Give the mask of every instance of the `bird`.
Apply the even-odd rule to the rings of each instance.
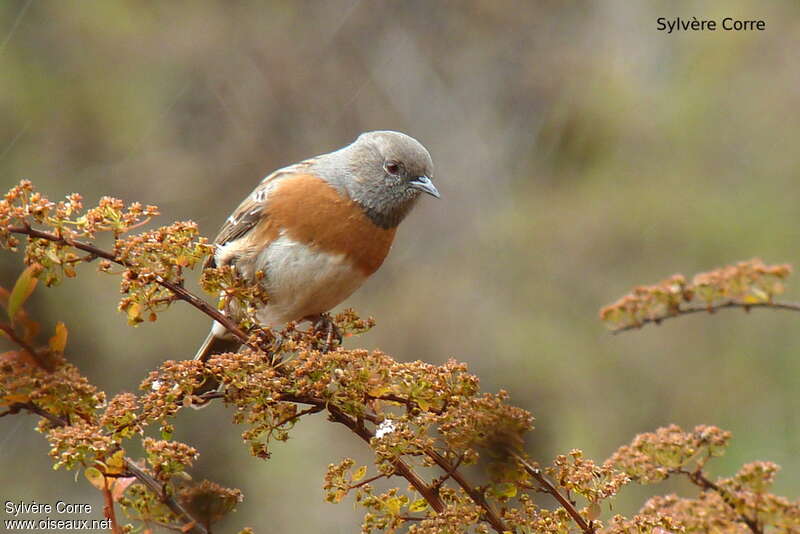
[[[362,133],[350,144],[332,152],[316,156],[277,170],[266,176],[227,218],[214,241],[214,252],[205,267],[231,266],[246,284],[261,284],[268,296],[268,302],[255,313],[261,327],[274,328],[293,321],[321,322],[325,314],[347,298],[378,270],[389,253],[397,228],[424,193],[437,198],[442,197],[433,182],[433,162],[429,151],[413,137],[396,131],[383,130]],[[212,355],[238,351],[240,343],[216,320],[194,358],[206,362]],[[235,310],[225,310],[226,314],[235,315]]]

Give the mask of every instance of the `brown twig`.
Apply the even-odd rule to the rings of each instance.
[[[368,399],[380,400],[405,405],[408,410],[416,409],[422,412],[427,412],[440,415],[446,410],[442,409],[438,409],[431,407],[424,409],[419,406],[413,399],[393,394],[382,394],[384,395],[374,396],[367,395]]]
[[[394,465],[397,474],[406,479],[432,507],[438,514],[444,510],[444,505],[439,496],[438,491],[442,484],[447,478],[451,478],[468,494],[475,504],[482,508],[487,520],[497,532],[507,532],[508,528],[494,510],[477,487],[471,485],[458,470],[459,462],[454,465],[436,451],[430,450],[425,450],[425,454],[431,458],[446,473],[441,481],[437,481],[429,485],[406,463],[401,460],[397,460]],[[356,420],[347,415],[334,406],[328,404],[322,399],[286,395],[281,398],[285,401],[311,405],[328,411],[330,419],[347,427],[368,444],[375,435]],[[378,417],[371,414],[363,414],[364,419],[376,424],[380,422]],[[214,399],[224,396],[216,393],[203,398]]]
[[[113,495],[112,497],[111,491],[108,485],[108,479],[104,475],[103,479],[104,485],[103,489],[104,503],[104,516],[111,521],[112,534],[123,534],[122,528],[120,526],[117,521],[115,513]]]
[[[308,415],[322,411],[325,409],[323,405],[314,405],[307,409],[301,411],[291,416],[286,417],[276,424],[275,423],[274,428],[278,428],[303,416]]]
[[[737,506],[736,500],[726,491],[718,485],[706,477],[700,469],[692,471],[682,469],[677,471],[687,476],[692,483],[704,490],[711,490],[718,494],[729,507],[735,511]],[[740,520],[747,525],[750,530],[755,534],[763,534],[763,530],[757,521],[743,514],[739,514]]]
[[[94,254],[90,253],[84,256],[66,260],[62,263],[73,264],[84,263],[84,262],[88,263],[93,261],[98,258]]]
[[[27,402],[25,403],[14,403],[9,407],[9,411],[13,413],[17,413],[22,410],[26,410],[42,417],[54,424],[58,426],[68,426],[67,421],[48,412],[31,402]]]
[[[429,504],[437,513],[442,513],[445,508],[444,504],[437,492],[430,486],[406,463],[399,459],[394,462],[395,471],[409,482]],[[344,413],[338,408],[329,404],[327,407],[331,420],[346,426],[364,441],[369,444],[374,435],[371,431],[354,419]]]
[[[452,464],[451,468],[442,475],[438,477],[432,481],[432,486],[437,492],[444,483],[455,474],[466,456],[462,453],[458,458],[455,464]]]
[[[187,530],[185,526],[181,529],[186,533],[199,534],[208,534],[208,530],[199,521],[194,518],[188,510],[170,495],[164,493],[162,485],[150,475],[144,471],[132,460],[126,457],[125,462],[126,469],[149,489],[158,495],[161,502],[179,517],[184,517],[187,521],[186,525],[192,525]]]
[[[387,477],[387,475],[381,473],[381,474],[376,475],[363,480],[356,484],[348,486],[350,490],[358,488],[375,481]]]
[[[405,462],[398,458],[393,463],[396,472],[410,483],[437,513],[442,513],[445,508],[444,504],[439,495],[438,490],[429,485]],[[347,427],[368,444],[372,441],[374,434],[364,426],[362,420],[350,417],[337,407],[316,399],[298,398],[293,399],[285,397],[284,400],[322,406],[327,409],[331,420]],[[327,345],[322,352],[328,352],[331,345]],[[371,422],[376,423],[376,418],[368,418]]]
[[[625,326],[611,330],[611,334],[617,334],[631,330],[639,329],[648,324],[654,323],[659,324],[665,320],[691,314],[707,312],[712,313],[724,309],[739,308],[748,311],[751,309],[766,308],[791,311],[800,312],[800,303],[786,302],[767,302],[747,303],[736,300],[731,300],[709,306],[692,306],[683,308],[679,308],[673,312],[660,316],[641,319],[638,323]]]
[[[505,532],[509,530],[503,521],[486,499],[482,491],[469,483],[459,471],[443,456],[435,450],[426,449],[425,453],[457,483],[470,497],[476,505],[480,506],[483,510],[487,520],[497,532]]]
[[[47,361],[29,344],[23,339],[18,336],[13,328],[9,325],[4,323],[0,323],[0,329],[15,343],[26,352],[30,354],[31,357],[39,367],[47,371],[52,371],[52,365]]]
[[[12,415],[18,414],[22,409],[22,406],[18,404],[13,404],[15,405],[12,405],[7,409],[1,412],[0,413],[0,418],[7,416]]]
[[[488,502],[481,491],[476,487],[471,485],[463,476],[445,457],[433,450],[425,449],[425,454],[444,470],[446,474],[444,480],[428,485],[415,473],[411,467],[400,459],[396,460],[394,465],[397,473],[408,480],[437,513],[441,513],[444,509],[444,505],[439,495],[439,489],[446,478],[451,477],[468,494],[475,504],[482,508],[486,519],[498,533],[509,531],[503,521]],[[369,444],[374,434],[357,421],[348,416],[333,406],[328,405],[327,408],[332,420],[345,425]],[[392,396],[383,400],[403,403],[409,406],[410,400]],[[377,418],[365,413],[364,417],[374,423],[378,422]],[[294,402],[314,402],[314,399],[295,399]]]
[[[347,427],[368,444],[375,435],[361,423],[362,422],[347,415],[337,407],[329,404],[325,400],[308,397],[285,395],[280,399],[284,401],[311,405],[317,407],[321,410],[326,409],[331,420]],[[399,459],[394,462],[395,472],[407,480],[431,506],[436,512],[440,513],[444,511],[444,505],[437,492],[430,486],[406,463]],[[364,418],[373,423],[377,423],[377,417],[365,414]]]
[[[156,280],[158,284],[169,290],[179,299],[189,304],[215,320],[224,327],[243,344],[249,345],[248,335],[232,320],[215,308],[178,284],[159,277]],[[98,248],[93,245],[54,234],[37,230],[28,226],[10,226],[6,229],[12,233],[25,235],[67,245],[88,253],[96,257],[105,259],[127,268],[134,268],[129,263],[116,257],[113,253]],[[257,349],[259,347],[251,347]]]
[[[545,476],[539,468],[533,466],[526,460],[514,451],[509,451],[512,456],[523,468],[528,473],[540,484],[545,491],[558,501],[558,502],[567,512],[585,534],[594,534],[595,528],[593,521],[587,522],[580,514],[575,507]]]
[[[171,510],[176,516],[185,518],[187,525],[191,525],[191,527],[183,530],[188,534],[208,534],[208,530],[191,515],[191,513],[170,495],[164,494],[161,484],[150,475],[143,470],[132,460],[126,457],[124,460],[127,471],[140,482],[157,495],[161,502]],[[16,403],[10,406],[8,412],[17,413],[23,409],[42,417],[54,424],[58,426],[69,426],[67,421],[50,413],[31,402],[25,403]]]

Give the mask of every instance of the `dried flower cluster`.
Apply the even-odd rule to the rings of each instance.
[[[96,461],[102,461],[108,458],[113,454],[115,446],[114,439],[106,435],[99,426],[80,420],[70,425],[54,427],[48,433],[48,439],[51,444],[50,456],[55,459],[54,468],[64,467],[69,470],[82,466],[91,465]]]
[[[774,302],[774,298],[784,292],[784,281],[792,271],[789,265],[765,265],[759,258],[750,260],[695,275],[691,283],[680,273],[651,286],[637,286],[632,292],[600,310],[600,318],[616,331],[639,327],[647,323],[658,323],[667,318],[700,311],[710,311],[727,307],[740,307],[746,310],[755,307],[797,308],[793,306]]]
[[[0,355],[0,387],[6,403],[33,403],[50,413],[60,417],[71,415],[83,420],[92,419],[105,402],[105,394],[99,391],[80,374],[76,367],[62,360],[55,364],[55,369],[50,371],[39,366],[28,355],[28,350],[10,351]]]
[[[196,223],[190,222],[177,222],[171,225],[115,241],[114,253],[118,261],[129,267],[122,272],[121,293],[125,295],[119,303],[119,309],[127,314],[129,324],[134,325],[143,321],[145,317],[151,321],[155,321],[158,312],[163,310],[175,298],[172,292],[157,281],[169,281],[178,284],[183,282],[183,268],[193,268],[207,257],[211,250],[204,237],[200,239]],[[110,271],[108,261],[102,264],[102,270]]]
[[[179,491],[178,498],[194,517],[208,528],[234,510],[236,505],[244,500],[240,490],[223,487],[206,479],[197,484],[184,487]]]
[[[262,285],[243,285],[233,267],[227,266],[215,268],[208,268],[203,271],[200,281],[201,287],[210,294],[219,296],[218,309],[224,309],[237,318],[242,327],[249,330],[258,326],[256,311],[268,301],[268,296]],[[255,276],[259,279],[263,277],[263,272],[259,271]]]
[[[180,223],[134,236],[123,236],[155,215],[157,210],[106,199],[85,213],[77,194],[60,203],[50,203],[25,182],[11,190],[0,205],[0,247],[18,247],[17,234],[29,237],[26,259],[30,265],[10,291],[0,290],[0,303],[9,317],[0,330],[17,348],[0,356],[0,417],[27,410],[40,416],[39,430],[48,436],[55,467],[80,470],[130,522],[205,534],[244,499],[241,492],[207,481],[193,482],[189,473],[199,451],[172,438],[175,414],[194,403],[218,399],[231,409],[233,421],[245,427],[242,436],[254,457],[268,459],[274,443],[287,441],[302,418],[323,412],[331,422],[345,426],[375,454],[371,465],[358,465],[349,457],[330,466],[322,481],[327,501],[337,503],[351,497],[364,509],[363,532],[401,532],[435,534],[467,532],[657,534],[688,532],[800,532],[800,503],[769,493],[778,467],[765,461],[746,465],[734,476],[713,481],[703,472],[707,462],[723,453],[731,435],[714,427],[699,426],[689,433],[673,426],[638,436],[604,462],[594,462],[575,449],[541,468],[524,455],[525,436],[533,429],[533,415],[510,404],[507,392],[485,393],[465,365],[451,360],[440,367],[422,362],[399,363],[383,352],[344,348],[322,332],[300,330],[293,324],[274,335],[255,324],[252,312],[269,296],[242,284],[229,269],[206,269],[202,284],[239,315],[234,322],[182,287],[183,270],[199,266],[210,251],[192,223]],[[49,284],[74,274],[73,264],[98,259],[107,273],[120,266],[124,297],[120,306],[134,325],[179,299],[222,322],[247,346],[239,354],[221,354],[206,362],[166,361],[143,380],[140,393],[119,393],[108,400],[65,359],[67,328],[60,323],[46,345],[38,345],[39,325],[26,314],[23,306],[40,278]],[[603,314],[619,322],[626,312],[640,322],[658,313],[674,313],[695,297],[715,305],[719,299],[747,299],[757,288],[771,299],[789,269],[751,262],[700,277],[691,286],[681,278],[638,291],[629,302]],[[672,476],[684,477],[696,486],[696,495],[653,497],[632,518],[611,514],[612,499],[630,483],[655,483]],[[330,319],[336,331],[346,337],[366,331],[375,324],[348,310]],[[92,237],[101,230],[113,234],[113,252],[76,239]],[[135,461],[125,455],[135,441],[144,448],[146,459]],[[196,393],[207,380],[224,385],[221,392]]]
[[[630,482],[629,476],[615,467],[611,461],[598,465],[592,460],[584,458],[582,451],[573,449],[568,455],[560,455],[555,459],[553,468],[548,469],[548,474],[562,487],[569,491],[575,492],[583,497],[590,503],[595,504],[607,499],[616,495],[620,488]]]
[[[769,492],[780,467],[770,462],[756,462],[744,465],[733,477],[710,480],[703,471],[705,465],[711,458],[722,455],[730,439],[730,434],[715,427],[700,425],[691,432],[683,432],[678,426],[672,425],[652,433],[638,435],[630,445],[620,448],[609,460],[639,483],[659,482],[670,476],[684,476],[701,491],[696,498],[684,498],[673,495],[650,498],[640,511],[639,516],[649,521],[659,521],[669,517],[673,531],[677,525],[685,532],[746,532],[761,533],[769,526],[781,532],[796,532],[800,527],[800,499],[792,501]]]
[[[652,483],[661,481],[671,474],[689,469],[696,470],[702,469],[708,460],[723,453],[730,439],[730,434],[715,427],[702,425],[698,426],[690,433],[683,432],[676,424],[659,429],[653,433],[644,433],[637,436],[632,443],[621,448],[610,458],[611,462],[633,479],[642,483]]]
[[[156,479],[166,482],[170,480],[173,476],[184,473],[187,467],[191,466],[198,455],[197,450],[190,446],[180,442],[163,440],[156,440],[147,436],[142,443],[146,452],[148,464],[152,466]]]

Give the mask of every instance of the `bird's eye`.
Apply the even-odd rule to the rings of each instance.
[[[388,173],[393,175],[397,175],[400,173],[401,169],[401,164],[398,162],[394,161],[390,161],[385,164],[385,168]]]

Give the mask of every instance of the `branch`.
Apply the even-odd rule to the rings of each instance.
[[[312,414],[317,413],[325,409],[324,405],[318,405],[314,404],[309,408],[296,413],[281,420],[281,421],[274,425],[275,430],[276,429],[288,423],[295,421],[303,416]]]
[[[370,477],[359,482],[353,485],[350,485],[349,488],[350,490],[362,487],[375,481],[386,477],[388,476],[380,472],[380,474]]]
[[[765,308],[800,312],[800,303],[786,302],[767,302],[747,303],[735,300],[731,300],[718,304],[707,306],[693,306],[684,308],[680,308],[669,314],[656,317],[644,318],[637,323],[628,325],[611,330],[612,335],[635,329],[639,329],[648,324],[653,323],[657,325],[663,321],[669,319],[691,314],[706,312],[712,314],[718,310],[734,308],[741,308],[748,312],[752,309]]]
[[[701,469],[692,472],[685,470],[678,470],[679,473],[686,475],[692,483],[704,490],[711,490],[718,494],[729,507],[736,513],[736,501],[730,494],[718,485],[705,477]],[[753,534],[763,534],[763,531],[757,520],[755,520],[743,514],[738,514],[740,520],[746,524]]]
[[[417,409],[422,412],[427,412],[439,415],[443,414],[446,410],[446,406],[440,409],[429,407],[425,409],[421,408],[413,399],[394,394],[383,394],[385,395],[374,396],[366,395],[366,398],[391,402],[406,406],[407,410]]]
[[[394,463],[395,471],[410,483],[430,505],[437,513],[442,513],[445,508],[444,504],[437,492],[430,486],[407,464],[398,458]],[[350,417],[334,406],[328,404],[327,408],[331,419],[335,422],[342,424],[347,427],[357,435],[364,441],[369,444],[374,434],[358,421]]]
[[[438,477],[432,481],[432,487],[437,490],[450,478],[455,474],[466,456],[462,453],[458,458],[455,464],[451,464],[451,468],[442,475]]]
[[[469,483],[457,469],[457,466],[453,466],[446,458],[436,451],[426,449],[425,452],[432,460],[444,470],[446,474],[454,480],[470,497],[475,503],[483,509],[487,520],[497,532],[506,532],[509,530],[486,499],[482,491]]]
[[[454,466],[443,456],[435,450],[425,449],[425,454],[433,460],[446,473],[445,477],[451,477],[468,494],[475,504],[482,508],[486,519],[498,533],[507,532],[508,528],[497,514],[479,489],[471,485],[458,470],[458,465]],[[397,460],[394,467],[400,475],[407,479],[436,511],[440,513],[445,509],[437,491],[443,481],[428,485],[418,477],[411,467],[401,460]],[[347,426],[369,444],[374,435],[369,430],[333,406],[327,406],[333,420]]]
[[[559,503],[568,513],[578,525],[585,534],[594,534],[595,527],[592,521],[587,522],[580,514],[575,507],[544,475],[539,468],[534,467],[518,454],[513,451],[509,451],[512,456],[525,470],[529,474],[544,488],[545,492],[549,494],[556,499]]]
[[[310,405],[312,407],[299,413],[286,421],[300,416],[321,411],[327,409],[331,420],[347,427],[368,444],[375,435],[358,421],[352,418],[333,405],[328,404],[325,400],[310,397],[283,395],[281,401]],[[399,459],[394,462],[396,473],[404,478],[412,485],[437,513],[443,513],[445,506],[438,494],[438,490],[428,484],[406,463]],[[225,397],[221,392],[211,392],[211,394],[203,394],[202,398],[210,400]],[[375,423],[375,418],[367,418]]]
[[[223,326],[243,344],[255,349],[260,349],[250,345],[248,336],[235,322],[215,308],[180,285],[157,276],[157,283],[172,292],[178,299],[188,303]],[[127,268],[131,269],[135,268],[127,262],[117,258],[115,254],[98,248],[91,244],[75,240],[54,234],[34,229],[27,226],[10,226],[6,228],[9,232],[46,240],[70,246],[88,253],[92,256],[105,259]]]
[[[132,459],[126,457],[124,460],[126,468],[135,478],[158,496],[159,500],[177,516],[186,519],[186,524],[191,526],[182,530],[188,534],[209,534],[207,529],[197,520],[173,497],[164,493],[161,484],[137,465]],[[23,409],[40,416],[58,426],[69,426],[67,421],[50,413],[31,402],[13,404],[1,415],[7,415],[11,413],[17,413]]]
[[[408,464],[398,459],[395,463],[395,468],[398,474],[408,480],[437,513],[441,513],[445,508],[439,496],[439,489],[446,478],[451,478],[468,494],[475,504],[482,508],[486,519],[498,534],[509,530],[478,488],[471,485],[458,470],[458,464],[453,465],[443,456],[434,450],[425,449],[425,454],[433,460],[446,473],[443,478],[430,485],[426,484],[413,470]],[[327,409],[332,420],[348,427],[366,442],[369,443],[375,435],[357,421],[343,413],[340,409],[328,404]],[[284,396],[281,400],[314,405],[326,405],[325,400],[302,397]],[[377,424],[379,419],[365,414],[365,418]]]
[[[112,534],[123,534],[123,532],[117,521],[114,508],[114,501],[108,484],[108,480],[104,475],[103,479],[104,485],[103,489],[104,503],[104,516],[111,521]]]
[[[39,367],[47,371],[52,371],[53,369],[51,363],[47,361],[28,343],[17,335],[15,331],[11,326],[4,323],[0,323],[0,328],[12,341],[29,354]]]
[[[482,508],[487,520],[497,532],[505,532],[509,530],[479,489],[471,485],[458,470],[460,461],[454,466],[443,456],[434,450],[427,450],[423,451],[446,473],[441,479],[430,485],[425,483],[408,464],[398,459],[394,465],[396,472],[410,483],[431,506],[438,513],[444,512],[444,505],[438,493],[439,488],[448,477],[453,479],[468,494],[475,504]],[[327,409],[331,420],[347,427],[368,444],[375,435],[356,420],[347,415],[338,408],[321,399],[288,395],[283,395],[281,400],[289,402],[311,405],[310,409],[298,413],[296,417],[303,415]],[[217,392],[213,395],[202,396],[211,400],[225,396]],[[380,421],[376,417],[365,414],[366,419],[376,424]]]
[[[188,510],[170,495],[164,493],[163,488],[160,483],[142,469],[132,460],[126,457],[125,462],[126,468],[130,473],[133,476],[157,495],[163,504],[179,517],[183,517],[187,520],[187,525],[191,525],[189,528],[183,527],[182,530],[187,533],[196,534],[209,534],[207,529],[196,519],[194,518]]]

